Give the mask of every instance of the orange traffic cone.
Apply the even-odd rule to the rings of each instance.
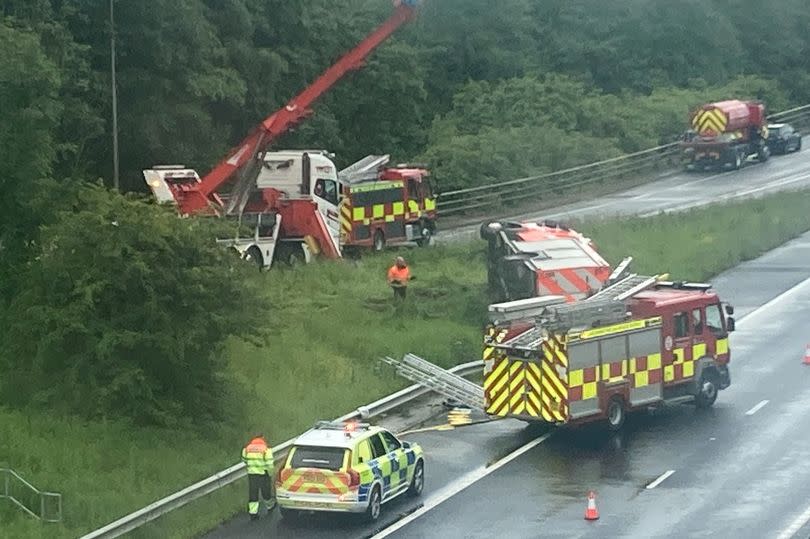
[[[810,344],[807,344],[803,362],[806,365],[810,365]]]
[[[588,499],[587,507],[585,513],[585,520],[596,520],[600,517],[596,505],[596,497],[594,491],[589,491],[587,501]]]

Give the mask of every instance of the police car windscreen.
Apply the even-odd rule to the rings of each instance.
[[[337,471],[342,467],[346,450],[346,448],[297,446],[293,455],[291,465],[294,468],[314,468]]]

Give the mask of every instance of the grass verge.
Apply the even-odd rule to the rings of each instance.
[[[407,254],[417,279],[412,285],[406,305],[397,310],[383,278],[392,253],[339,263],[318,264],[298,269],[256,275],[274,307],[270,312],[255,314],[265,319],[270,335],[267,343],[260,346],[239,341],[229,342],[230,377],[249,413],[236,415],[228,424],[204,431],[177,432],[157,429],[139,429],[117,422],[88,422],[0,409],[0,458],[38,487],[63,493],[65,521],[57,525],[40,524],[0,500],[0,529],[6,537],[76,537],[234,463],[243,442],[253,429],[261,428],[272,442],[280,442],[300,432],[317,419],[333,418],[405,385],[390,371],[379,366],[376,360],[380,355],[414,352],[444,366],[477,358],[486,303],[483,243],[411,251]],[[605,257],[614,263],[629,254],[636,258],[635,270],[645,273],[671,272],[673,278],[706,279],[746,259],[753,258],[810,229],[810,191],[801,191],[645,219],[617,219],[582,222],[578,228],[593,237]],[[241,483],[211,495],[132,534],[136,537],[189,537],[210,528],[243,507],[245,492]]]

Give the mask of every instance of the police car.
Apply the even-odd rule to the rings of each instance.
[[[370,522],[379,518],[381,505],[403,494],[420,495],[424,486],[424,464],[423,451],[418,444],[402,441],[384,428],[351,422],[347,423],[319,422],[314,428],[301,435],[290,450],[283,466],[279,469],[276,482],[276,497],[282,517],[292,516],[301,511],[327,511],[363,513]]]

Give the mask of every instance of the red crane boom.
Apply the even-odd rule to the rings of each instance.
[[[282,108],[275,112],[260,124],[233,150],[198,183],[186,186],[173,194],[183,215],[207,210],[212,202],[221,205],[215,191],[230,180],[242,167],[293,126],[310,114],[312,104],[349,72],[360,68],[367,57],[399,28],[414,17],[417,2],[411,1],[398,2],[394,13],[379,27],[356,47],[342,57],[321,75],[318,79]]]

